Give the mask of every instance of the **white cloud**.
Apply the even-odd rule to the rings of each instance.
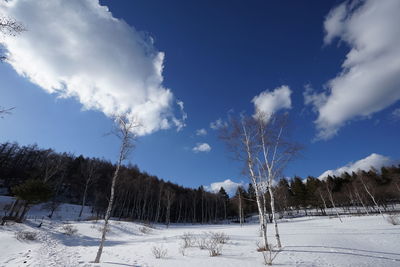
[[[382,1],[368,0],[362,1],[345,2],[334,9],[328,14],[324,24],[326,34],[324,39],[325,44],[329,44],[336,38],[348,44],[350,49],[342,66],[342,71],[334,78],[327,83],[327,91],[322,94],[315,95],[313,103],[319,114],[316,123],[319,139],[327,139],[333,137],[346,122],[357,117],[367,117],[379,111],[388,107],[400,99],[400,26],[400,18],[399,14],[400,6],[400,0],[388,0]]]
[[[288,86],[284,85],[283,86],[276,88],[272,91],[267,90],[254,97],[252,101],[255,107],[255,113],[262,112],[268,117],[269,117],[274,113],[281,109],[291,109],[291,96],[290,98],[292,92]]]
[[[196,152],[194,153],[203,152],[207,152],[211,151],[211,146],[209,144],[205,143],[199,143],[194,147],[193,147],[192,151]]]
[[[227,126],[227,123],[220,118],[215,121],[210,123],[210,128],[214,130],[217,130]]]
[[[129,117],[134,118],[143,126],[137,129],[139,135],[149,134],[161,129],[165,129],[175,126],[179,129],[183,127],[186,115],[183,111],[183,102],[178,102],[182,112],[183,120],[177,119],[173,113],[174,98],[173,93],[162,85],[163,79],[162,75],[164,59],[164,53],[157,51],[153,44],[153,40],[121,20],[114,17],[106,6],[101,6],[98,0],[15,0],[0,2],[0,13],[23,23],[28,30],[17,37],[5,37],[4,45],[8,52],[9,62],[18,73],[26,77],[49,93],[53,93],[61,97],[74,97],[87,109],[99,110],[108,116],[129,112]]]
[[[219,193],[220,188],[223,187],[227,193],[231,196],[233,196],[236,192],[237,188],[240,186],[244,187],[245,186],[243,182],[239,183],[233,182],[232,180],[228,179],[224,180],[226,181],[220,182],[211,183],[210,186],[205,186],[205,189],[211,192],[217,193],[218,191]]]
[[[379,170],[382,166],[387,166],[391,165],[396,164],[396,161],[392,160],[388,157],[383,156],[375,153],[372,153],[372,154],[365,158],[357,161],[355,162],[351,162],[346,165],[334,170],[328,170],[321,174],[318,178],[321,179],[325,178],[329,175],[334,175],[338,176],[347,171],[350,175],[352,172],[356,172],[359,170],[369,171],[372,167]]]
[[[196,130],[196,135],[199,136],[203,136],[207,135],[207,130],[203,128],[201,129]]]
[[[177,100],[176,102],[179,107],[181,114],[181,119],[178,119],[174,117],[173,116],[172,120],[177,128],[177,132],[178,131],[182,130],[182,128],[186,127],[186,123],[185,123],[188,117],[186,112],[184,110],[184,103],[185,102]]]

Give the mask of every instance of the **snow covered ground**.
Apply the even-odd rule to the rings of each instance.
[[[0,266],[168,266],[200,266],[204,267],[209,266],[263,266],[262,254],[257,252],[258,228],[257,224],[247,224],[242,227],[236,224],[224,225],[173,225],[169,228],[159,225],[145,233],[143,225],[130,222],[112,221],[102,258],[100,264],[93,264],[99,242],[101,222],[89,221],[67,221],[63,216],[66,212],[60,212],[58,216],[59,220],[45,220],[41,228],[36,228],[40,220],[30,219],[24,224],[16,224],[0,227]],[[274,261],[275,266],[400,266],[400,225],[394,226],[383,220],[381,216],[364,216],[362,217],[344,217],[342,224],[337,218],[317,217],[304,217],[281,221],[280,228],[284,248]],[[222,256],[210,257],[207,250],[201,250],[197,247],[187,248],[183,256],[180,249],[181,237],[185,232],[190,232],[198,238],[209,232],[223,232],[230,236],[228,243],[223,247]],[[15,236],[18,231],[31,231],[37,233],[37,241],[20,241]],[[161,247],[167,251],[166,258],[156,259],[152,252],[152,247]],[[71,236],[64,234],[63,223],[68,223],[77,229],[77,233]],[[274,242],[272,226],[269,230],[269,241]],[[71,205],[69,211],[75,210]]]

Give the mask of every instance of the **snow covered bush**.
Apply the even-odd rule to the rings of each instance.
[[[191,232],[186,232],[180,237],[183,243],[184,244],[182,244],[184,248],[192,247],[194,246],[196,242],[196,238],[194,236]]]
[[[162,245],[160,246],[153,246],[152,248],[152,252],[153,256],[157,259],[164,258],[167,256],[167,249],[164,249]]]
[[[199,246],[202,250],[202,246],[208,250],[211,257],[217,256],[221,255],[222,251],[223,245],[226,244],[229,239],[229,236],[222,232],[211,232],[207,233],[207,238],[202,238]]]
[[[139,231],[144,234],[147,234],[151,232],[153,230],[151,228],[144,226],[143,226],[139,228]]]
[[[387,217],[386,219],[390,224],[395,225],[400,225],[400,215],[396,214],[392,214],[388,216]]]
[[[77,228],[70,224],[66,224],[62,226],[62,230],[65,235],[69,235],[70,236],[74,235],[78,232]]]
[[[225,244],[229,241],[230,237],[226,234],[223,232],[210,232],[211,239],[213,239],[217,242],[221,244]]]
[[[182,242],[179,247],[179,253],[183,254],[181,255],[184,256],[186,255],[186,249],[183,242]]]
[[[198,246],[201,250],[206,249],[207,237],[201,237],[197,239],[197,244]]]
[[[210,257],[218,256],[221,255],[223,246],[223,244],[218,242],[218,240],[211,237],[211,238],[206,239],[206,243],[205,246],[206,248],[209,252]]]
[[[26,231],[20,231],[15,233],[16,237],[19,241],[33,241],[37,240],[37,234],[36,232]]]

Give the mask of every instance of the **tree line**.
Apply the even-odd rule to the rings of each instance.
[[[338,176],[330,175],[322,179],[310,176],[305,179],[297,176],[291,179],[282,178],[272,188],[276,199],[275,206],[276,211],[280,216],[292,214],[294,216],[300,212],[306,215],[326,215],[357,214],[386,213],[396,209],[395,204],[400,204],[400,165],[398,166],[387,166],[383,167],[379,170],[372,168],[368,171],[359,171],[350,173],[345,172]],[[254,189],[251,183],[246,191],[243,187],[238,189],[231,201],[238,202],[241,197],[242,214],[245,218],[257,212]],[[267,207],[270,221],[272,221],[271,209]],[[270,198],[269,193],[266,193],[266,199]]]
[[[39,185],[44,191],[50,190],[51,194],[40,202],[48,201],[50,218],[61,203],[68,203],[77,204],[82,206],[80,217],[84,206],[89,205],[96,217],[103,218],[106,211],[110,196],[110,189],[113,175],[116,165],[107,160],[73,155],[69,153],[58,153],[51,149],[42,149],[35,145],[20,146],[19,144],[7,142],[0,144],[0,179],[10,195],[15,195],[21,199],[19,216],[25,207],[24,215],[36,201],[30,200],[31,196],[21,195],[21,191],[29,195],[29,186],[32,187],[32,195]],[[129,165],[121,165],[118,179],[115,186],[115,199],[110,216],[122,219],[138,220],[146,222],[163,222],[167,224],[174,222],[197,223],[207,223],[216,222],[232,216],[229,204],[229,197],[223,188],[219,193],[208,192],[201,185],[198,189],[187,188],[159,178],[142,171],[137,166]],[[24,187],[25,191],[17,189]]]
[[[231,198],[222,187],[218,193],[207,192],[201,185],[198,189],[186,188],[141,171],[137,166],[122,166],[119,180],[116,185],[116,199],[112,211],[112,217],[150,222],[212,223],[227,219],[241,221],[258,211],[254,187],[250,183],[247,189],[240,187]],[[51,192],[48,196],[50,218],[61,202],[91,206],[95,216],[102,217],[107,207],[112,174],[115,169],[115,165],[103,159],[75,156],[68,153],[58,153],[51,149],[41,149],[36,145],[21,146],[16,143],[0,143],[0,179],[11,195],[21,191],[21,186],[32,181],[39,181],[47,186]],[[339,176],[328,176],[323,180],[314,177],[286,179],[280,179],[272,189],[275,193],[275,211],[280,215],[302,211],[307,214],[313,210],[321,215],[326,215],[328,210],[337,209],[339,213],[370,213],[390,210],[394,204],[400,202],[400,166],[387,166],[377,170],[363,171],[348,173],[346,172]],[[268,191],[265,199],[270,198]],[[267,211],[271,214],[271,209],[267,207]],[[32,201],[26,205],[36,204]],[[19,215],[24,212],[22,207]]]

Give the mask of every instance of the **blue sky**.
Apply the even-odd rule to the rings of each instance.
[[[285,84],[290,88],[292,136],[305,147],[300,158],[290,164],[285,172],[286,176],[318,176],[327,170],[341,167],[367,158],[365,165],[392,163],[400,159],[398,140],[400,125],[400,68],[393,56],[399,55],[400,39],[396,37],[399,19],[387,10],[400,11],[397,1],[387,1],[386,6],[368,1],[352,7],[357,2],[323,1],[100,1],[111,13],[99,7],[98,1],[71,1],[67,4],[55,0],[49,16],[43,1],[26,1],[14,0],[12,4],[1,4],[0,11],[23,22],[29,30],[4,44],[14,62],[0,64],[0,107],[16,107],[12,115],[0,120],[0,142],[14,141],[24,144],[36,143],[41,147],[115,161],[119,140],[105,135],[112,127],[111,112],[124,106],[131,110],[147,102],[146,98],[135,100],[144,92],[155,91],[160,105],[168,103],[168,107],[142,115],[147,127],[139,136],[136,147],[129,160],[143,170],[182,185],[196,187],[230,179],[235,182],[247,182],[246,177],[241,176],[241,165],[231,160],[227,151],[210,124],[218,119],[226,120],[228,111],[254,113],[253,98],[263,92],[269,93]],[[212,149],[207,152],[194,152],[193,147],[206,142]],[[185,121],[176,102],[182,100],[187,117]],[[114,102],[107,102],[108,90],[116,91]],[[207,135],[196,135],[197,129],[206,129]],[[102,90],[103,94],[90,96],[96,90]],[[161,60],[163,67],[162,73],[157,72]],[[386,30],[379,37],[380,31],[379,26]],[[145,43],[145,49],[135,43]],[[379,156],[366,158],[375,152]],[[140,106],[140,110],[147,110],[147,106]],[[367,21],[375,22],[371,28]],[[92,80],[100,81],[92,86]],[[383,71],[377,74],[374,68]]]

